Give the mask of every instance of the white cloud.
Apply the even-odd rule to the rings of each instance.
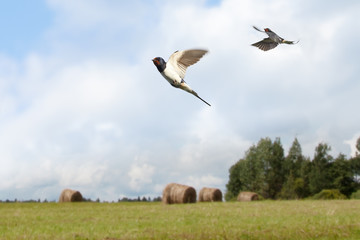
[[[129,181],[130,186],[133,190],[138,191],[142,190],[143,187],[152,183],[152,178],[155,172],[155,168],[153,166],[143,163],[145,164],[137,165],[135,164],[131,166],[131,168],[128,174],[130,178],[130,183]]]
[[[326,4],[307,1],[300,3],[284,1],[248,1],[224,0],[217,6],[207,7],[204,1],[168,2],[164,3],[135,1],[129,3],[109,1],[67,1],[49,0],[48,4],[54,12],[55,21],[44,35],[43,42],[23,59],[19,61],[0,55],[0,198],[8,197],[7,192],[15,188],[14,196],[20,198],[18,194],[25,193],[32,197],[57,198],[58,189],[69,185],[77,187],[90,197],[111,200],[118,197],[152,193],[158,196],[167,183],[176,181],[193,183],[198,186],[212,184],[224,189],[230,166],[242,156],[247,148],[262,137],[280,137],[284,146],[289,146],[297,135],[305,154],[311,157],[319,141],[331,144],[334,154],[351,152],[348,146],[359,129],[359,114],[356,108],[360,86],[359,80],[357,32],[352,30],[358,26],[357,13],[360,8],[357,2],[342,4]],[[212,107],[207,106],[191,95],[171,87],[150,62],[156,56],[168,57],[173,51],[195,47],[207,48],[211,51],[198,63],[188,69],[186,80]],[[271,28],[281,36],[294,40],[300,39],[300,44],[293,46],[282,46],[265,53],[249,45],[266,36],[252,29],[252,25]],[[274,16],[269,23],[269,16]]]
[[[104,177],[104,176],[108,171],[107,167],[99,162],[92,162],[79,164],[75,164],[72,162],[68,162],[60,166],[56,166],[56,171],[58,175],[59,182],[59,186],[65,188],[69,186],[96,186],[100,184]]]
[[[224,178],[221,178],[213,176],[209,174],[208,175],[204,175],[199,177],[197,176],[190,176],[185,180],[185,184],[194,187],[198,192],[201,188],[206,187],[210,187],[215,188],[213,187],[219,188],[223,188],[226,182],[225,183]]]
[[[249,141],[244,140],[236,134],[234,127],[231,122],[227,122],[224,118],[219,115],[216,107],[205,108],[191,118],[192,120],[188,122],[187,131],[182,133],[188,137],[182,146],[180,154],[180,164],[179,168],[192,172],[205,172],[211,169],[219,175],[220,170],[223,174],[231,163],[232,163],[240,157],[240,153],[244,152],[251,144]]]
[[[351,156],[354,157],[355,157],[356,153],[357,153],[356,144],[357,141],[360,137],[360,132],[356,132],[358,133],[354,134],[352,138],[344,141],[344,143],[348,144],[350,146],[351,152]]]

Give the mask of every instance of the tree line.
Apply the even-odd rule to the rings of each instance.
[[[234,164],[229,170],[229,180],[226,186],[226,190],[225,199],[228,201],[236,198],[240,191],[251,191],[259,194],[266,199],[303,199],[314,195],[326,189],[337,189],[343,194],[348,197],[354,192],[360,189],[360,137],[356,143],[356,156],[348,159],[344,154],[340,154],[335,158],[330,155],[331,147],[325,143],[321,143],[315,148],[315,152],[313,158],[305,157],[302,153],[301,146],[297,138],[295,138],[286,157],[279,137],[273,141],[269,138],[263,138],[257,144],[252,146],[246,151],[245,156]]]
[[[124,197],[120,199],[120,197],[117,201],[118,202],[161,202],[162,199],[161,196],[153,197],[154,198],[148,197],[146,198],[144,195],[143,197],[137,196],[139,197],[135,198]],[[42,202],[40,199],[36,200],[32,199],[26,200],[19,200],[15,198],[16,199],[12,200],[6,199],[5,201],[1,200],[0,199],[0,203],[42,203],[55,202],[58,200],[53,200],[49,201],[46,199],[45,198]],[[109,202],[107,201],[101,201],[100,198],[95,199],[97,200],[93,200],[90,198],[83,198],[83,202]],[[115,202],[115,201],[111,201],[111,202]]]

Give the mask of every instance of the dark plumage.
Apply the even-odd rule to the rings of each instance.
[[[252,27],[258,31],[266,33],[269,37],[262,40],[251,45],[257,47],[262,50],[265,51],[271,50],[272,49],[276,47],[280,44],[295,44],[299,42],[300,41],[290,41],[286,40],[279,36],[269,28],[265,28],[264,31],[263,31],[258,28],[254,26]]]
[[[165,70],[166,66],[166,63],[164,59],[160,57],[157,57],[152,60],[160,73],[161,73]]]

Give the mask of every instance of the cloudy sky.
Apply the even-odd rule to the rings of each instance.
[[[0,2],[0,199],[57,199],[63,187],[80,190],[85,197],[111,201],[126,196],[159,196],[167,183],[176,182],[193,185],[198,191],[203,186],[218,187],[224,191],[230,166],[243,156],[245,151],[263,137],[280,137],[286,153],[295,137],[300,141],[304,155],[312,157],[316,146],[323,141],[332,147],[332,155],[343,153],[350,157],[354,152],[355,141],[360,135],[360,44],[359,1],[265,0],[184,0],[180,1],[148,0],[121,1],[111,0],[18,0]],[[159,73],[150,59],[161,55],[165,60],[176,50],[202,48],[210,50],[197,64],[189,68],[185,79],[212,107],[208,106],[190,94],[171,87]],[[262,28],[268,27],[286,39],[301,41],[296,46],[282,45],[268,52],[263,52],[250,45],[266,36],[254,30],[252,24]]]

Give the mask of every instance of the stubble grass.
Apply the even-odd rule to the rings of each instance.
[[[164,205],[160,203],[62,203],[0,203],[0,239],[131,239],[290,239],[360,239],[360,200],[343,200],[341,201],[276,201],[204,203],[173,205]]]

